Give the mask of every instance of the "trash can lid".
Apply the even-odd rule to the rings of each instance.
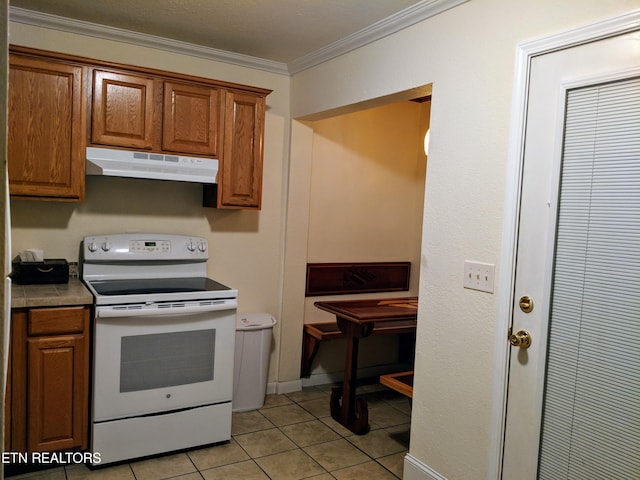
[[[271,315],[267,313],[237,313],[236,330],[257,330],[271,328],[276,324],[275,318]]]

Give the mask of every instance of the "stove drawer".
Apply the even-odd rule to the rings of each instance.
[[[84,331],[85,319],[89,311],[88,307],[69,307],[61,308],[45,308],[33,309],[29,311],[28,326],[28,336],[52,335],[81,333]]]

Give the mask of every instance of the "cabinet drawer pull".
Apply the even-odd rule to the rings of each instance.
[[[51,273],[49,272],[53,271],[53,267],[51,267],[47,269],[41,268],[37,268],[38,271],[42,273]]]

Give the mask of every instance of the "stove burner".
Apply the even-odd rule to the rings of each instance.
[[[95,280],[90,282],[92,286],[99,295],[109,296],[122,295],[149,294],[162,293],[197,292],[208,292],[230,290],[230,288],[220,283],[205,277],[190,277],[188,278],[164,278],[142,279]]]

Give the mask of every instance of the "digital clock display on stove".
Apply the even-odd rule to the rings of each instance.
[[[130,252],[142,252],[149,253],[162,252],[162,253],[171,251],[171,245],[170,241],[166,240],[158,240],[154,241],[146,240],[131,240],[130,243]]]

